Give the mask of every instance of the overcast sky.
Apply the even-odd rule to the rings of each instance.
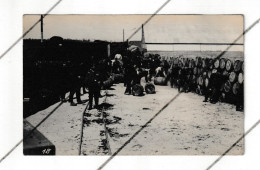
[[[157,15],[144,26],[145,38],[146,42],[169,43],[232,43],[237,37],[243,33],[243,15]],[[123,41],[123,28],[125,31],[125,40],[152,15],[47,15],[44,19],[44,39],[48,39],[54,36],[60,36],[64,38],[77,39],[86,39],[95,40],[95,39],[111,41]],[[24,23],[23,28],[24,31],[28,30],[40,17],[40,15],[24,15],[23,22]],[[185,49],[188,46],[153,46],[149,45],[147,50],[156,50],[154,49],[163,50],[179,50],[183,48]],[[31,38],[40,39],[40,23],[24,38]],[[219,50],[227,46],[205,46],[201,47],[197,46],[189,46],[190,49],[215,50]],[[139,31],[130,40],[141,40],[141,31]],[[242,46],[237,46],[232,49],[235,50],[243,50]],[[243,43],[243,37],[237,42],[239,43]]]

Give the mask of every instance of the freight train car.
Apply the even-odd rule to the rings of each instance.
[[[98,63],[102,59],[108,58],[110,55],[110,43],[105,41],[96,41],[92,42],[84,40],[71,40],[69,39],[65,40],[60,37],[55,36],[50,39],[43,42],[42,44],[40,40],[27,39],[23,41],[23,80],[24,113],[24,118],[36,112],[45,108],[58,101],[59,101],[59,94],[62,90],[68,92],[70,83],[66,76],[71,72],[72,67],[83,67],[84,71],[87,71],[93,63]],[[113,49],[122,50],[121,43],[119,49],[114,43],[113,45]]]

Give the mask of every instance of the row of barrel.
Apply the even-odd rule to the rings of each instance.
[[[211,75],[214,73],[218,73],[223,77],[221,80],[221,100],[230,102],[234,103],[238,100],[243,100],[243,93],[244,71],[244,61],[240,60],[232,60],[224,58],[216,59],[197,57],[195,59],[189,58],[182,57],[178,58],[174,58],[169,61],[173,68],[174,67],[187,68],[189,71],[187,75],[187,79],[190,80],[194,84],[196,84],[195,92],[199,94],[203,95],[205,90],[209,86],[211,79]]]

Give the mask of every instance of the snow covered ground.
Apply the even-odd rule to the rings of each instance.
[[[177,89],[166,86],[156,86],[156,94],[146,94],[140,97],[129,95],[124,95],[125,88],[122,83],[113,86],[107,91],[107,95],[99,99],[103,109],[94,109],[84,113],[84,121],[83,136],[81,152],[82,155],[106,155],[116,152],[127,141],[129,142],[121,150],[118,155],[218,155],[223,153],[244,134],[244,113],[236,111],[235,106],[225,103],[218,103],[214,104],[208,103],[203,103],[203,97],[193,93],[182,93],[174,100],[161,112],[155,117],[154,116],[162,107],[178,94]],[[56,146],[56,155],[78,155],[79,151],[80,138],[82,115],[87,103],[72,107],[68,103],[64,103],[37,129]],[[54,105],[27,118],[30,123],[35,126],[58,104]],[[244,142],[243,140],[228,153],[234,155],[244,154]],[[107,136],[105,131],[102,116],[106,122]],[[154,118],[146,127],[143,127],[153,116]],[[88,98],[87,94],[82,96],[83,100]],[[135,134],[137,135],[130,141],[129,140]],[[105,95],[104,90],[101,95]],[[141,129],[140,133],[135,133]]]

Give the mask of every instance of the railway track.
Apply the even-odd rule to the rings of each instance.
[[[104,97],[106,97],[105,98],[100,106],[101,107],[96,110],[97,109],[88,110],[89,104],[88,102],[87,105],[84,110],[82,114],[81,130],[80,135],[79,151],[78,154],[81,155],[87,155],[91,154],[100,155],[112,155],[112,150],[111,152],[109,133],[107,126],[107,120],[106,118],[107,116],[105,112],[105,105],[107,97],[108,92],[106,89]],[[92,126],[88,125],[92,124]]]

